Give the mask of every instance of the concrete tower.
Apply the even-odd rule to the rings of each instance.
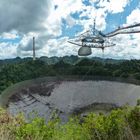
[[[33,37],[33,60],[35,61],[36,60],[35,51],[35,37]]]

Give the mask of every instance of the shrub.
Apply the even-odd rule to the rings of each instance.
[[[137,106],[140,106],[140,99],[138,99],[137,102]]]
[[[125,140],[138,139],[140,138],[139,133],[140,135],[140,106],[137,106],[133,108],[127,107],[125,107],[121,109],[113,110],[111,113],[107,114],[96,114],[92,113],[88,114],[85,118],[82,118],[82,124],[79,117],[74,117],[70,118],[68,122],[64,123],[63,123],[56,117],[46,123],[43,119],[38,117],[34,118],[31,122],[26,122],[21,115],[14,117],[10,116],[5,110],[1,109],[0,110],[0,136],[1,140]]]
[[[128,119],[130,126],[132,130],[135,135],[140,135],[140,106],[137,106],[133,109],[132,109],[128,117]]]

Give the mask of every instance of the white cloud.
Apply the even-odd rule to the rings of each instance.
[[[131,13],[127,18],[127,24],[129,24],[140,23],[140,18],[137,17],[140,17],[140,9],[138,8],[136,8],[136,9],[131,12]]]
[[[82,25],[83,25],[83,26],[85,30],[89,29],[89,26],[94,24],[93,23],[94,19],[96,19],[96,28],[100,30],[104,30],[106,27],[106,23],[105,19],[107,15],[107,13],[102,9],[97,9],[91,6],[88,6],[83,8],[85,12],[81,12],[83,13],[80,15],[81,18],[85,16],[88,17],[88,20],[79,20],[78,23]]]
[[[45,47],[41,50],[39,51],[46,52],[44,53],[48,56],[58,56],[73,55],[77,55],[77,52],[79,47],[77,46],[73,46],[73,45],[68,43],[67,40],[68,42],[68,37],[62,37],[64,38],[56,39],[50,39]]]
[[[77,11],[81,10],[83,6],[82,1],[80,0],[71,0],[67,1],[61,0],[53,0],[50,10],[51,8],[50,13],[48,17],[44,23],[44,25],[46,28],[49,34],[54,35],[56,38],[56,36],[60,36],[62,33],[62,19],[64,19],[68,22],[67,23],[70,27],[74,25],[75,24],[75,20],[70,16],[71,13],[75,13]],[[57,9],[53,8],[55,7],[56,4],[58,7]]]
[[[19,38],[19,36],[17,32],[15,31],[11,31],[13,32],[6,32],[2,33],[1,38],[4,39],[9,39],[13,40],[17,38]]]
[[[76,20],[69,15],[68,15],[66,19],[67,25],[69,27],[71,27],[75,25],[76,24]]]
[[[17,44],[5,43],[0,43],[0,59],[13,58],[15,58],[17,55]],[[11,50],[11,48],[12,48],[12,49]]]
[[[126,58],[132,59],[133,58],[140,59],[140,54],[139,56],[140,50],[140,43],[139,45],[140,40],[139,35],[140,37],[139,32],[138,34],[124,35],[120,35],[116,37],[117,39],[116,38],[117,42],[115,43],[120,44],[117,46],[123,50],[119,52],[123,56]],[[140,9],[137,8],[133,10],[127,18],[126,16],[126,24],[124,24],[124,26],[136,24],[134,23],[140,23],[140,18],[139,20],[140,14]],[[138,28],[134,28],[134,30],[140,30],[140,27],[136,27]],[[117,49],[116,52],[118,52]]]
[[[108,0],[110,1],[104,0],[100,0],[99,4],[97,5],[101,7],[102,7],[108,11],[108,12],[113,13],[118,13],[123,12],[125,7],[130,3],[130,0]]]
[[[106,0],[90,0],[91,5],[86,6],[81,2],[84,0],[42,0],[35,2],[32,0],[26,0],[21,2],[17,0],[11,0],[10,2],[7,0],[0,0],[1,3],[0,8],[0,12],[5,14],[0,18],[0,24],[2,25],[1,29],[1,37],[8,39],[14,39],[20,36],[22,39],[19,45],[15,44],[6,43],[6,44],[0,43],[0,58],[22,56],[20,57],[28,56],[32,56],[32,37],[35,36],[36,38],[36,42],[37,56],[45,55],[48,56],[58,55],[59,56],[70,55],[75,54],[76,56],[79,46],[72,45],[67,42],[69,38],[68,36],[59,38],[58,37],[62,35],[62,21],[64,18],[67,23],[66,27],[72,27],[76,24],[82,25],[84,31],[90,28],[88,27],[93,24],[93,19],[96,18],[97,29],[102,30],[106,29],[106,17],[108,13],[119,13],[124,11],[125,7],[129,4],[131,0],[110,0],[109,2]],[[105,57],[112,57],[121,58],[130,53],[135,57],[139,57],[138,52],[139,54],[139,44],[140,40],[137,34],[132,35],[133,41],[130,36],[121,35],[116,37],[116,46],[111,48],[107,48],[105,52]],[[127,18],[127,25],[132,24],[136,22],[140,22],[140,9],[136,8]],[[93,56],[102,56],[102,50],[93,49]],[[76,12],[81,13],[79,16],[79,19],[75,19],[70,15]],[[98,2],[97,6],[101,7],[99,8],[94,7],[95,2]],[[9,21],[3,25],[3,21]],[[86,16],[88,19],[81,19]],[[135,47],[133,49],[132,47],[135,43]],[[15,32],[11,32],[12,30],[16,30]],[[55,9],[56,4],[57,8]],[[7,52],[9,53],[7,56]],[[8,11],[5,10],[8,9]]]

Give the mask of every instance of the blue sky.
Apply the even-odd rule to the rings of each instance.
[[[129,16],[134,9],[136,9],[139,4],[140,1],[138,0],[134,0],[130,1],[130,4],[125,7],[123,12],[119,13],[117,13],[113,14],[109,13],[106,18],[107,25],[106,30],[108,32],[114,29],[112,26],[113,25],[115,25],[115,27],[122,25],[126,23],[126,19],[128,15]]]
[[[109,32],[115,29],[119,26],[121,26],[126,23],[126,19],[128,15],[129,16],[134,9],[136,9],[140,2],[139,0],[131,0],[129,4],[125,7],[123,12],[115,13],[107,13],[107,15],[105,19],[107,23],[105,30],[102,31],[106,32],[104,33]],[[65,20],[63,20],[63,36],[73,36],[78,32],[82,31],[83,30],[82,26],[81,26],[77,24],[75,25],[71,28],[66,28],[67,25],[66,24]],[[89,17],[86,16],[81,18],[80,19],[81,10],[80,12],[76,12],[71,14],[72,17],[77,20],[82,19],[87,19],[88,21]],[[96,5],[101,2],[100,1],[100,0],[94,4],[92,4],[88,1],[90,0],[83,0],[83,4],[85,4],[87,6],[91,5],[89,6],[97,7],[97,9],[99,9],[101,8]],[[96,17],[95,18],[96,20]]]
[[[101,31],[105,33],[112,31],[120,26],[131,25],[135,23],[140,23],[140,0],[44,0],[36,1],[32,0],[18,1],[15,4],[14,0],[8,1],[10,0],[0,0],[2,7],[0,7],[0,12],[4,14],[0,20],[1,27],[0,32],[0,59],[13,58],[18,56],[23,57],[32,56],[32,37],[35,36],[36,38],[37,56],[56,56],[73,55],[77,55],[79,47],[68,43],[67,41],[71,38],[73,38],[79,34],[89,29],[93,23],[93,21],[96,17],[96,28]],[[116,47],[107,49],[105,52],[105,57],[112,58],[120,59],[125,58],[130,59],[130,55],[138,59],[140,58],[139,54],[140,50],[139,41],[140,43],[139,34],[133,34],[135,35],[117,36],[111,40],[116,42]],[[95,56],[99,57],[103,56],[101,50],[93,49],[93,53],[91,57]],[[8,8],[7,12],[5,9]]]

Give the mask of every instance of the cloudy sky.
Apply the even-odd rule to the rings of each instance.
[[[89,29],[93,23],[93,19],[96,18],[97,29],[101,30],[105,33],[109,32],[120,26],[130,25],[136,23],[140,22],[140,0],[0,0],[0,11],[1,15],[0,20],[0,59],[19,57],[25,57],[32,56],[32,37],[35,36],[36,38],[36,52],[37,56],[56,56],[73,55],[77,55],[77,51],[80,47],[67,43],[68,39],[73,38],[79,34]],[[140,34],[136,34],[132,35],[119,35],[112,40],[116,42],[116,46],[111,48],[106,48],[104,57],[121,59],[125,58],[130,59],[134,58],[136,59],[140,59]],[[93,49],[93,53],[92,56],[102,57],[102,50]]]

